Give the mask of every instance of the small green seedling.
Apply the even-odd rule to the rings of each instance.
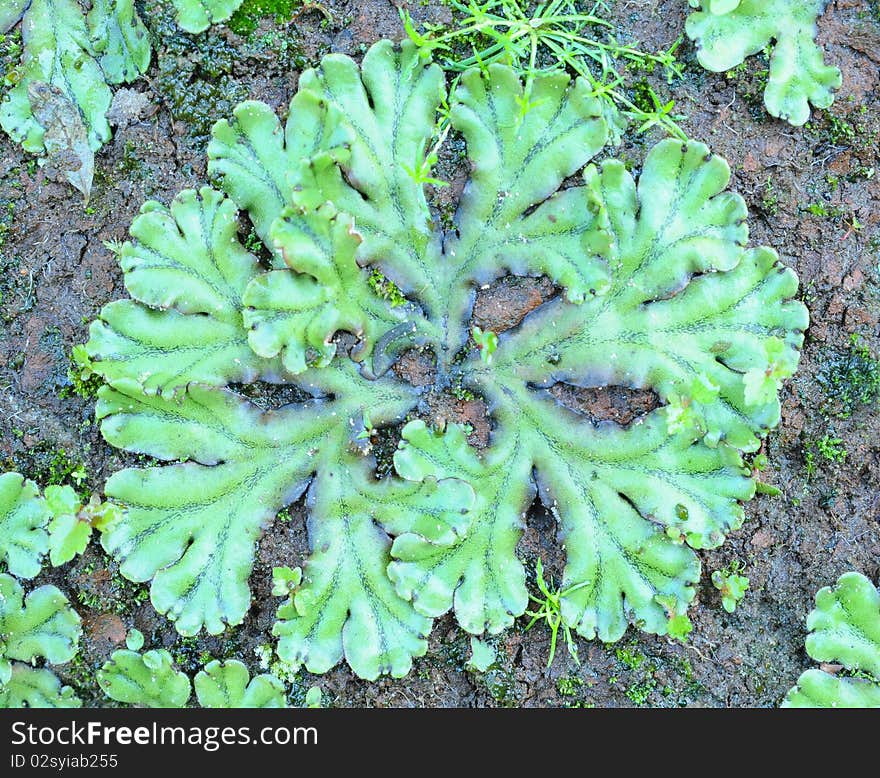
[[[722,606],[727,613],[733,613],[749,587],[749,578],[738,574],[741,569],[739,563],[735,563],[725,570],[718,570],[712,573],[711,579],[714,586],[721,592]]]
[[[135,628],[131,628],[127,634],[126,639],[126,647],[132,651],[140,651],[144,644],[145,640],[143,633],[139,630]]]
[[[478,326],[472,327],[472,335],[477,346],[480,352],[481,359],[488,365],[492,363],[494,353],[497,350],[498,340],[496,333],[489,331],[484,331]]]
[[[305,698],[305,708],[324,708],[322,690],[317,686],[313,686],[308,689]]]
[[[71,486],[47,486],[44,492],[45,502],[54,517],[48,526],[50,561],[54,567],[70,561],[75,556],[83,553],[91,537],[94,528],[104,533],[114,522],[121,520],[123,509],[117,504],[110,502],[102,502],[97,495],[92,495],[88,503],[83,504],[82,500]]]
[[[570,627],[563,619],[562,612],[562,599],[588,585],[585,581],[564,589],[551,589],[553,582],[551,577],[549,585],[544,579],[542,562],[539,557],[536,563],[535,572],[535,578],[536,584],[543,597],[539,597],[530,593],[529,599],[541,607],[535,611],[526,611],[525,615],[532,618],[526,627],[526,631],[530,630],[538,621],[545,621],[551,633],[550,650],[548,658],[547,667],[551,666],[555,655],[559,630],[562,629],[566,644],[570,655],[576,663],[580,664],[577,646]]]
[[[481,672],[485,672],[496,662],[496,650],[492,645],[480,639],[475,636],[471,636],[471,656],[466,665],[469,668]]]
[[[290,597],[300,584],[302,580],[302,570],[298,567],[294,568],[286,567],[273,567],[273,582],[272,595],[278,597]]]

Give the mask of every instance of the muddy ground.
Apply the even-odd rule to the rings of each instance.
[[[763,61],[757,56],[731,77],[707,73],[696,64],[691,43],[681,45],[684,76],[668,86],[661,74],[627,73],[630,86],[642,79],[674,98],[686,132],[731,161],[734,188],[749,202],[753,245],[772,245],[801,278],[801,296],[813,316],[799,372],[784,388],[783,423],[766,441],[769,466],[762,477],[782,489],[782,496],[760,496],[747,506],[747,523],[717,551],[700,553],[706,574],[690,613],[695,628],[686,646],[632,631],[615,647],[579,640],[582,664],[578,667],[563,648],[547,671],[548,633],[539,626],[526,634],[523,622],[497,639],[499,665],[484,675],[465,670],[469,640],[448,616],[436,622],[429,650],[406,679],[363,683],[342,667],[316,679],[301,671],[293,680],[295,702],[316,682],[331,706],[776,706],[810,661],[804,652],[805,622],[815,591],[853,568],[877,580],[880,569],[880,427],[871,393],[880,352],[880,159],[880,9],[869,0],[837,0],[820,19],[820,39],[829,60],[843,71],[843,85],[830,112],[816,111],[809,126],[797,129],[766,116],[761,103]],[[180,33],[163,3],[147,0],[144,17],[155,39],[150,72],[132,87],[148,98],[145,110],[116,127],[113,139],[98,155],[95,190],[88,206],[10,140],[0,136],[0,315],[0,463],[44,484],[72,482],[96,492],[124,459],[103,442],[93,421],[94,400],[76,395],[68,375],[70,348],[86,339],[87,324],[105,303],[124,296],[119,268],[103,241],[124,240],[130,222],[146,198],[168,202],[181,189],[206,182],[206,144],[210,126],[243,98],[258,98],[281,110],[295,91],[299,72],[331,50],[359,57],[374,39],[403,36],[396,7],[388,0],[324,1],[330,20],[317,11],[302,13],[290,24],[264,18],[249,35],[237,35],[222,24],[195,38]],[[245,624],[220,638],[182,640],[150,607],[145,587],[127,583],[97,547],[48,576],[67,592],[85,621],[81,656],[59,673],[90,704],[107,704],[93,684],[94,670],[136,625],[152,647],[167,646],[184,668],[194,672],[205,655],[237,656],[256,669],[260,647],[268,644],[276,603],[267,586],[273,564],[292,564],[306,545],[302,508],[296,506],[262,538],[252,582],[255,604]],[[639,0],[609,4],[621,38],[653,51],[667,48],[682,32],[688,4],[681,0]],[[477,315],[485,327],[500,330],[511,307],[527,309],[554,291],[547,282],[506,282],[480,300]],[[532,511],[519,552],[530,565],[538,555],[557,567],[553,519],[538,505]],[[738,561],[752,586],[733,615],[725,612],[707,574]],[[625,423],[631,402],[651,403],[651,398],[601,395],[570,397],[560,388],[558,399]],[[618,152],[638,168],[648,146],[662,136],[657,132],[627,136]],[[449,10],[435,1],[409,3],[418,19],[447,20]],[[439,399],[436,413],[480,420],[481,404],[464,407]],[[6,45],[2,65],[11,65]]]

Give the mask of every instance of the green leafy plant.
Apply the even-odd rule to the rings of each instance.
[[[76,0],[30,0],[26,2],[12,2],[9,13],[0,18],[0,32],[6,32],[21,20],[23,51],[21,63],[15,72],[14,83],[0,105],[0,126],[28,152],[48,154],[64,172],[69,182],[89,199],[94,171],[94,154],[110,137],[110,127],[106,117],[112,98],[110,85],[131,82],[148,68],[151,53],[148,35],[134,8],[134,0],[95,0],[86,14]]]
[[[198,704],[204,708],[286,708],[286,693],[283,683],[274,675],[262,674],[252,678],[246,666],[238,660],[211,660],[195,676],[192,683],[186,673],[175,669],[172,655],[165,649],[152,650],[140,653],[144,636],[132,629],[140,638],[128,642],[128,648],[115,651],[98,672],[98,683],[107,696],[116,701],[141,707],[162,708],[177,708],[186,707],[194,687]]]
[[[102,502],[97,495],[93,495],[85,505],[80,497],[71,486],[47,486],[44,495],[46,505],[53,517],[48,526],[50,561],[54,567],[68,562],[75,556],[83,553],[91,537],[93,529],[104,531],[114,522],[121,518],[122,510],[119,505],[109,502]]]
[[[231,17],[242,4],[243,0],[173,0],[174,5],[177,12],[176,21],[181,28],[191,33],[201,33],[213,24],[226,21]]]
[[[63,686],[51,670],[31,666],[40,658],[51,664],[64,664],[74,657],[81,632],[80,619],[65,597],[55,586],[45,585],[30,592],[25,599],[21,585],[10,575],[0,574],[0,708],[37,707],[79,707],[80,701],[69,687]]]
[[[582,582],[568,589],[552,589],[553,584],[552,579],[549,584],[544,580],[542,563],[539,558],[536,563],[535,576],[536,584],[541,596],[530,595],[529,599],[539,606],[538,610],[524,612],[530,619],[525,631],[530,630],[534,625],[540,622],[545,622],[550,632],[550,648],[548,658],[547,667],[551,666],[555,654],[559,631],[561,627],[570,656],[579,664],[578,648],[570,627],[563,619],[562,610],[562,598],[572,595],[577,589],[587,585],[587,582]]]
[[[681,39],[672,44],[667,51],[652,53],[619,43],[613,33],[613,25],[599,15],[603,3],[595,2],[588,13],[575,0],[549,0],[533,3],[522,0],[448,0],[456,21],[451,25],[428,25],[419,30],[405,9],[401,8],[401,16],[407,33],[425,59],[436,57],[446,71],[461,73],[475,67],[484,68],[495,62],[510,65],[526,82],[518,105],[523,115],[537,104],[530,91],[535,76],[567,69],[588,81],[608,123],[611,139],[617,144],[630,119],[637,124],[639,134],[657,125],[669,134],[684,140],[686,135],[676,122],[683,117],[672,115],[673,101],[662,101],[649,87],[650,101],[646,104],[630,97],[620,70],[627,66],[648,71],[662,68],[669,84],[683,73],[675,55]]]
[[[880,592],[862,573],[848,572],[841,576],[834,586],[821,589],[816,596],[816,606],[807,619],[808,634],[806,641],[807,653],[816,661],[838,666],[836,674],[823,669],[806,670],[782,703],[783,707],[829,708],[840,707],[880,707]]]
[[[467,663],[467,667],[480,672],[486,672],[496,662],[497,656],[495,648],[489,643],[472,635],[470,640],[471,650],[471,656]]]
[[[283,683],[272,674],[264,674],[251,678],[246,666],[237,660],[229,660],[222,662],[215,660],[206,665],[194,678],[194,685],[196,696],[201,707],[208,708],[280,708],[287,707],[285,701],[286,694]]]
[[[43,556],[48,552],[53,566],[64,564],[85,550],[94,528],[104,530],[121,517],[122,509],[116,504],[102,501],[94,494],[86,504],[71,486],[49,485],[41,497],[36,484],[16,473],[2,473],[0,477],[0,561],[4,562],[9,572],[21,578],[32,578],[40,572]]]
[[[727,71],[743,62],[746,57],[758,53],[773,43],[768,81],[764,96],[765,105],[769,113],[796,126],[804,125],[810,117],[810,104],[820,108],[827,108],[832,104],[835,90],[840,87],[842,78],[839,69],[824,64],[822,51],[814,41],[817,32],[816,19],[824,8],[825,0],[689,0],[691,7],[703,9],[689,15],[686,28],[688,36],[697,43],[699,61],[706,69],[716,72]]]
[[[723,609],[729,613],[733,613],[749,587],[749,577],[739,575],[740,569],[739,563],[735,563],[727,569],[714,571],[711,577],[712,583],[721,594]]]
[[[278,656],[292,667],[322,673],[345,659],[361,678],[405,674],[425,650],[432,619],[450,610],[469,634],[499,633],[526,612],[529,600],[525,569],[515,554],[524,515],[537,493],[556,519],[567,557],[559,589],[559,628],[613,642],[633,623],[652,633],[682,635],[701,567],[693,549],[718,546],[744,519],[742,504],[756,492],[752,473],[742,459],[781,418],[775,388],[797,365],[808,313],[794,298],[798,281],[769,248],[747,249],[746,204],[727,189],[730,168],[701,144],[667,140],[650,150],[637,183],[619,160],[588,165],[605,143],[608,129],[590,83],[559,72],[536,73],[527,87],[512,68],[497,64],[465,71],[447,97],[443,72],[414,45],[379,42],[368,51],[361,66],[335,53],[302,75],[284,126],[267,105],[247,101],[214,127],[209,166],[225,191],[184,191],[168,206],[146,203],[119,255],[130,297],[105,306],[86,347],[94,372],[104,378],[96,410],[105,439],[119,448],[164,460],[164,466],[122,469],[107,481],[106,494],[126,505],[126,516],[102,533],[102,544],[132,581],[151,581],[151,601],[185,636],[241,623],[250,605],[249,578],[258,534],[285,506],[305,494],[311,552],[296,574],[279,575]],[[587,387],[615,385],[653,389],[662,402],[686,399],[697,382],[713,390],[700,396],[698,421],[681,420],[673,431],[661,407],[630,425],[598,424],[556,403],[548,389],[558,382]],[[474,289],[507,274],[547,275],[565,291],[499,338],[489,366],[470,336]],[[494,430],[490,448],[478,454],[458,424],[437,431],[416,418],[402,428],[392,477],[377,480],[372,431],[402,424],[428,390],[480,394],[492,409]],[[449,234],[433,219],[426,186],[407,170],[434,138],[440,111],[466,142],[472,173]],[[436,355],[434,386],[416,388],[389,368],[412,347]],[[237,385],[258,381],[291,385],[278,407],[259,409]],[[238,208],[245,210],[269,253],[266,269],[238,241]],[[406,300],[400,305],[374,290],[377,270]],[[748,375],[770,377],[756,392],[747,390]],[[580,172],[580,182],[563,189],[563,181]]]
[[[185,706],[191,694],[190,680],[185,673],[175,670],[171,653],[164,649],[151,650],[143,653],[129,649],[118,649],[97,673],[98,684],[107,696],[116,701],[143,707],[164,708],[179,708]]]
[[[48,536],[45,529],[50,517],[50,512],[40,496],[36,484],[17,473],[7,472],[0,475],[0,560],[9,572],[20,578],[33,578],[40,572],[43,557],[48,550]]]

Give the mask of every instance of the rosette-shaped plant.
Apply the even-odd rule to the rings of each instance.
[[[468,633],[501,632],[527,608],[526,572],[515,552],[526,512],[537,493],[556,517],[565,554],[563,619],[583,636],[616,641],[630,623],[660,635],[688,608],[701,567],[693,549],[718,545],[740,522],[755,485],[742,459],[779,420],[778,388],[796,366],[808,314],[794,296],[798,281],[769,248],[747,249],[746,204],[727,189],[729,166],[701,144],[663,141],[650,152],[637,181],[617,160],[585,168],[606,139],[606,128],[588,84],[559,73],[535,77],[528,101],[513,70],[499,65],[465,73],[448,101],[448,119],[466,143],[472,170],[451,231],[443,232],[426,193],[438,108],[447,101],[443,73],[407,44],[398,49],[385,40],[368,51],[361,65],[335,54],[302,75],[285,124],[263,103],[246,102],[214,129],[209,166],[225,191],[183,191],[169,207],[147,203],[119,255],[131,299],[110,303],[92,326],[87,350],[105,381],[96,409],[108,442],[167,462],[164,466],[123,470],[109,478],[105,493],[126,505],[126,515],[103,533],[102,542],[131,580],[151,581],[151,600],[185,635],[241,623],[251,603],[248,583],[259,533],[281,508],[306,493],[310,550],[275,626],[282,658],[321,673],[345,658],[359,676],[403,675],[425,650],[432,619],[451,609]],[[460,426],[434,431],[417,419],[404,426],[393,477],[377,480],[369,443],[373,428],[399,423],[417,412],[424,391],[397,378],[389,366],[411,347],[429,350],[436,358],[435,392],[461,385],[487,399],[495,426],[488,450],[473,449]],[[508,273],[549,276],[563,292],[499,338],[490,362],[470,340],[468,323],[476,288]],[[558,382],[590,388],[614,384],[654,390],[664,405],[627,426],[597,423],[558,404],[549,390]],[[236,386],[255,381],[290,384],[300,391],[281,407],[261,411]],[[246,212],[268,250],[264,264],[242,247],[238,237],[238,208]],[[394,284],[406,303],[393,305],[372,290],[375,270]]]
[[[697,43],[699,61],[706,69],[716,72],[724,72],[742,63],[746,57],[758,53],[773,44],[768,81],[765,93],[765,104],[770,114],[797,126],[805,124],[810,117],[810,104],[820,108],[827,108],[832,104],[835,90],[840,87],[842,78],[839,70],[824,63],[823,52],[815,42],[817,31],[816,20],[826,4],[825,0],[689,0],[691,6],[702,9],[690,15],[686,24],[687,35]]]

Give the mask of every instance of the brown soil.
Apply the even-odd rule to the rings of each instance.
[[[760,57],[730,78],[701,70],[687,41],[679,49],[687,64],[684,78],[668,87],[662,74],[638,74],[664,94],[672,91],[685,131],[730,161],[734,188],[749,201],[752,244],[773,246],[801,278],[801,295],[813,315],[799,372],[784,388],[783,422],[764,445],[770,464],[762,478],[782,489],[782,497],[760,496],[747,506],[747,523],[718,550],[700,553],[709,573],[739,560],[752,586],[733,615],[721,609],[719,595],[705,577],[691,612],[695,627],[687,646],[632,631],[616,647],[580,640],[580,667],[562,647],[547,670],[548,634],[538,626],[526,633],[523,622],[496,639],[499,665],[484,675],[465,670],[469,640],[448,615],[436,622],[427,655],[406,679],[363,683],[343,667],[315,679],[302,671],[296,689],[318,683],[330,704],[341,706],[629,706],[774,706],[810,662],[804,652],[805,618],[816,590],[851,568],[877,579],[880,568],[880,435],[875,403],[842,410],[839,389],[829,389],[829,372],[846,363],[854,334],[876,356],[880,351],[880,226],[880,73],[880,14],[874,2],[837,0],[820,19],[820,38],[830,62],[841,68],[845,79],[834,106],[800,130],[769,118],[761,106]],[[157,38],[152,69],[132,87],[147,97],[149,108],[117,128],[113,140],[98,154],[95,189],[88,208],[5,136],[0,137],[0,219],[9,229],[0,248],[0,316],[0,464],[47,484],[83,477],[83,487],[94,491],[129,458],[104,443],[93,419],[94,401],[72,394],[68,373],[70,349],[87,338],[87,326],[105,303],[124,296],[119,268],[104,242],[122,239],[144,200],[169,201],[179,190],[206,182],[206,128],[246,97],[262,99],[281,111],[295,91],[299,71],[332,50],[358,57],[378,37],[403,37],[396,6],[387,0],[324,0],[334,22],[326,24],[319,13],[304,14],[288,27],[265,20],[249,42],[220,26],[195,40],[174,31],[155,0],[145,16]],[[93,685],[94,670],[136,625],[152,647],[167,646],[189,671],[199,667],[203,653],[239,657],[256,668],[255,648],[269,643],[276,601],[269,592],[272,566],[298,560],[308,550],[303,506],[298,503],[262,537],[253,577],[254,607],[244,624],[223,637],[182,640],[146,600],[146,589],[121,580],[114,565],[94,543],[82,558],[47,575],[71,596],[85,623],[82,657],[60,672],[90,704],[105,704]],[[611,3],[624,42],[637,40],[648,50],[667,48],[683,29],[688,4],[681,0]],[[478,294],[473,322],[496,332],[510,327],[556,292],[547,280],[508,279]],[[656,404],[653,394],[558,387],[552,390],[559,401],[607,422],[627,423]],[[531,511],[519,553],[531,569],[538,555],[556,572],[560,564],[553,519],[539,504]],[[474,426],[473,443],[485,446],[490,424],[482,401],[435,395],[424,410],[434,420],[467,420]],[[638,168],[649,146],[661,136],[628,134],[616,154]],[[420,386],[432,383],[431,360],[413,352],[398,370]],[[839,438],[848,455],[836,463],[817,453],[817,440]],[[418,18],[443,19],[449,11],[435,0],[408,4]],[[450,175],[455,184],[439,196],[455,199],[464,178]],[[272,392],[254,394],[272,404]]]

